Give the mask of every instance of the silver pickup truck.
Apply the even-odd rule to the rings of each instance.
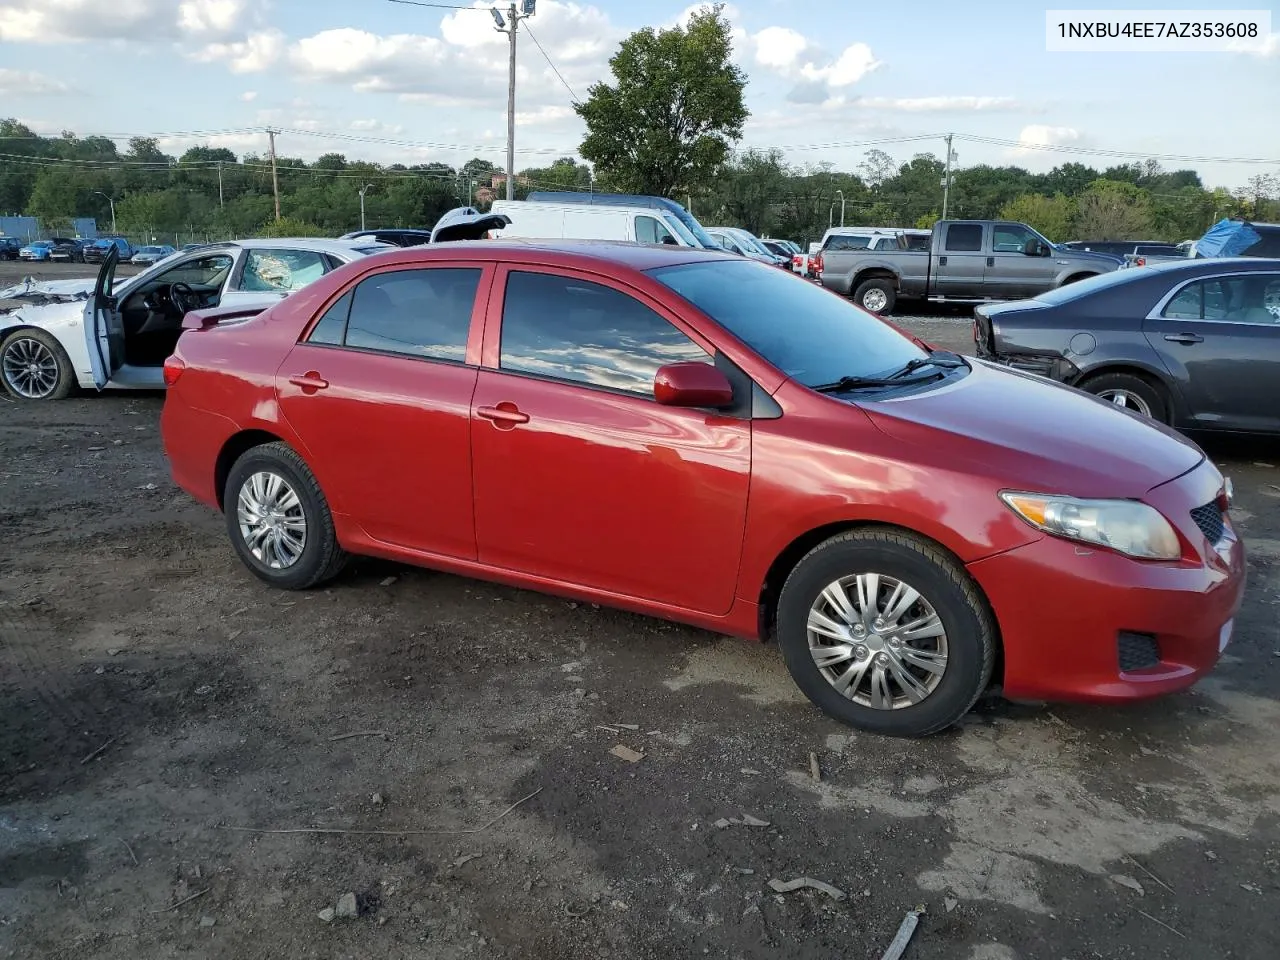
[[[1070,250],[1056,246],[1025,224],[999,221],[940,221],[934,226],[928,250],[895,249],[874,251],[825,249],[821,256],[820,280],[825,287],[853,299],[866,310],[878,314],[888,314],[898,300],[930,300],[942,302],[979,302],[1024,299],[1070,282],[1119,269],[1123,260],[1116,256]]]

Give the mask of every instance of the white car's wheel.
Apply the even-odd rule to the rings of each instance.
[[[15,331],[0,341],[0,381],[11,395],[20,400],[54,400],[67,398],[75,388],[76,380],[69,357],[55,338],[44,331],[29,328]]]

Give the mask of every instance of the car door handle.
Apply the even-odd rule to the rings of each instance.
[[[527,423],[530,419],[528,415],[520,411],[513,403],[503,402],[496,406],[483,406],[476,409],[477,416],[491,421],[500,426],[513,426],[519,424]]]
[[[988,256],[986,259],[986,267],[994,267],[995,265],[994,256]]]
[[[307,373],[299,376],[291,376],[288,382],[301,388],[305,394],[319,390],[325,389],[329,386],[329,382],[321,377],[317,371],[308,371]]]
[[[942,256],[938,258],[938,262],[939,266],[947,266],[947,256]]]
[[[1184,344],[1194,344],[1203,342],[1203,337],[1197,334],[1183,333],[1181,334],[1171,334],[1163,336],[1166,341]]]

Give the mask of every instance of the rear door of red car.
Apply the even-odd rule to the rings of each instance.
[[[501,567],[706,613],[724,614],[733,602],[745,524],[751,449],[750,417],[659,405],[653,398],[653,376],[661,365],[678,361],[713,362],[713,348],[659,304],[617,281],[568,269],[513,265],[498,270],[486,325],[483,365],[474,397],[472,432],[476,533],[480,561]]]
[[[362,279],[328,307],[289,354],[277,377],[280,409],[307,449],[307,458],[335,511],[358,523],[371,537],[386,543],[456,558],[476,558],[472,502],[469,416],[479,368],[481,322],[494,267],[482,263],[444,262],[425,266],[387,268]]]

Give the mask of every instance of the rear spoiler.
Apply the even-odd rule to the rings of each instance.
[[[188,312],[185,316],[181,325],[183,330],[191,330],[206,329],[227,321],[251,318],[264,312],[272,304],[259,304],[255,306],[248,306],[221,308],[212,308]]]

